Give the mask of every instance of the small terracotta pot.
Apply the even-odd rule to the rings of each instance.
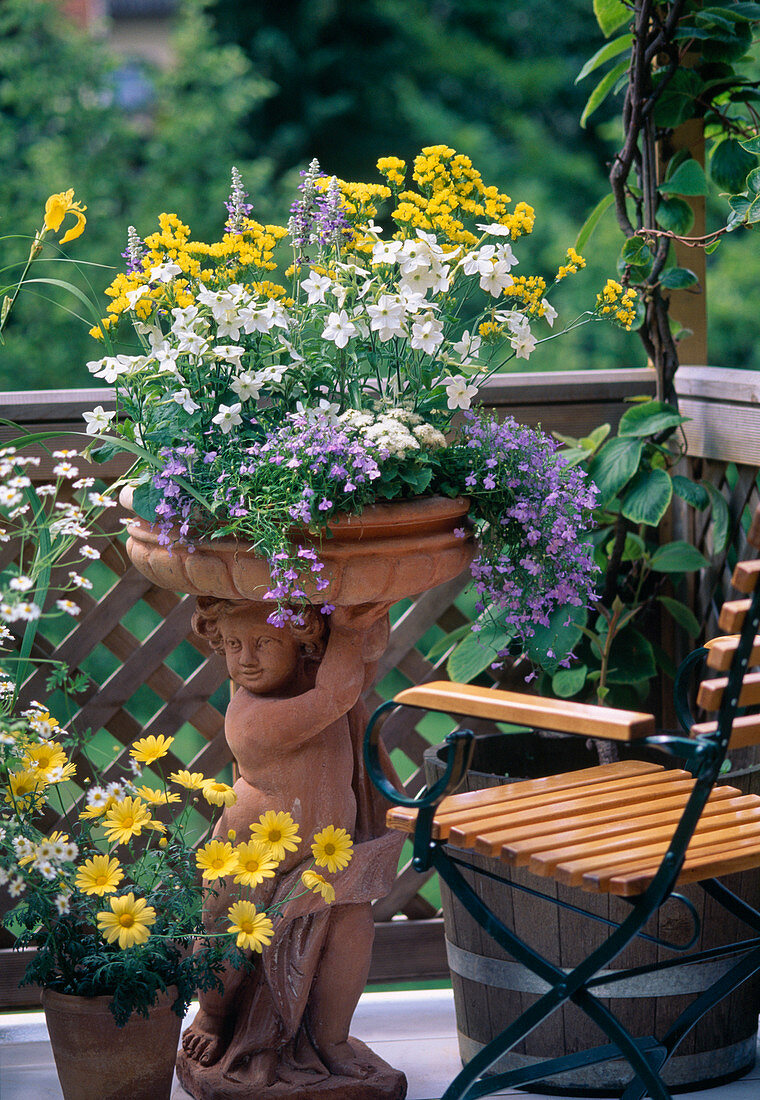
[[[149,1011],[149,1018],[134,1013],[124,1027],[118,1028],[109,1007],[112,996],[81,997],[44,989],[42,1001],[59,1080],[65,1100],[169,1100],[182,1020],[170,1008],[176,996],[176,990],[167,992]]]

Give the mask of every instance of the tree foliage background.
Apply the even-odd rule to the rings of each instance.
[[[573,83],[584,62],[603,41],[587,0],[361,0],[278,0],[277,4],[231,0],[179,0],[170,68],[144,71],[149,95],[139,108],[128,110],[118,100],[118,74],[125,61],[112,55],[107,42],[82,32],[64,18],[53,0],[2,0],[0,27],[0,233],[34,233],[48,194],[73,186],[88,208],[87,233],[69,248],[74,258],[112,266],[82,268],[96,289],[111,279],[131,223],[142,236],[152,231],[161,210],[173,210],[191,225],[194,235],[208,239],[221,231],[230,165],[238,164],[261,220],[284,220],[302,169],[316,155],[327,172],[351,179],[374,179],[377,157],[392,154],[411,159],[424,144],[445,143],[470,156],[487,181],[536,207],[536,231],[519,249],[520,273],[554,272],[593,206],[607,191],[608,161],[620,130],[613,96],[584,131],[578,123],[589,88]],[[0,354],[0,384],[5,388],[67,387],[88,384],[85,361],[98,353],[83,322],[34,295],[32,286],[23,295]],[[752,240],[729,239],[712,261],[710,296],[714,362],[760,368],[751,295],[760,270]],[[605,368],[644,365],[636,337],[595,324],[537,350],[523,369]],[[565,320],[591,304],[606,276],[614,274],[620,239],[612,217],[603,220],[585,251],[589,268],[560,289],[555,302]],[[25,258],[27,242],[5,241],[2,265]]]

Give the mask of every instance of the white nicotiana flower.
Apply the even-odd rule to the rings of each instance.
[[[527,360],[537,344],[537,340],[532,334],[527,326],[517,331],[510,340],[510,344],[515,351],[517,358],[522,358]]]
[[[345,302],[348,292],[348,288],[340,283],[335,281],[330,288],[330,293],[335,300],[337,305],[342,308]]]
[[[167,372],[176,375],[178,374],[177,360],[180,353],[178,348],[173,347],[166,341],[162,341],[153,346],[152,351],[152,358],[156,363],[160,372]]]
[[[477,394],[477,387],[468,383],[464,377],[458,375],[444,380],[447,394],[447,404],[450,409],[460,409],[465,410],[470,408],[472,400]]]
[[[432,251],[428,242],[421,237],[408,239],[402,242],[402,246],[397,255],[397,260],[402,275],[407,276],[420,267],[426,268],[432,266],[434,259]]]
[[[176,307],[172,308],[171,313],[175,319],[171,327],[172,331],[176,332],[178,328],[192,327],[196,321],[205,326],[205,322],[199,317],[199,311],[198,306],[193,304],[185,307]]]
[[[551,328],[558,315],[557,311],[553,307],[546,298],[543,298],[541,304],[543,308],[543,313],[542,315],[549,325]]]
[[[231,380],[230,386],[241,402],[258,398],[263,381],[255,372],[249,371],[243,371]]]
[[[129,304],[130,309],[134,311],[137,302],[150,293],[149,287],[143,286],[127,292],[126,292],[125,296]]]
[[[490,270],[481,274],[479,282],[480,288],[491,294],[492,297],[499,297],[504,289],[514,283],[514,281],[508,270],[508,265],[502,261],[497,260],[492,263]]]
[[[452,344],[452,350],[463,362],[467,366],[470,359],[476,358],[482,343],[481,337],[476,334],[472,334],[466,329],[462,334],[460,340]]]
[[[247,350],[244,347],[236,345],[218,345],[213,347],[214,354],[223,360],[233,365],[237,370],[241,370],[241,359]]]
[[[182,268],[173,261],[158,264],[150,270],[149,282],[160,282],[165,284],[170,282],[174,277],[182,274]]]
[[[178,340],[177,347],[178,352],[198,357],[202,355],[208,347],[209,341],[202,333],[190,328],[180,328],[175,331]]]
[[[133,366],[133,357],[121,354],[116,356],[106,356],[100,360],[87,362],[87,368],[93,376],[106,382],[111,386],[117,378],[129,372]]]
[[[110,423],[116,416],[116,411],[105,412],[104,407],[100,405],[95,407],[92,411],[83,413],[83,418],[85,422],[85,429],[88,435],[97,435],[109,429]]]
[[[220,402],[219,411],[212,419],[212,422],[220,426],[223,433],[227,434],[236,426],[242,423],[241,411],[242,407],[240,401],[228,406]]]
[[[32,588],[34,583],[31,578],[24,575],[19,575],[12,578],[9,583],[9,588],[14,591],[20,592],[24,592],[28,591]]]
[[[511,230],[508,226],[497,223],[481,224],[483,223],[476,223],[476,228],[483,232],[493,236],[511,236]]]
[[[412,325],[411,348],[424,351],[428,354],[433,354],[443,341],[443,323],[433,318],[427,318]]]
[[[171,395],[171,400],[180,406],[186,413],[191,414],[200,409],[200,405],[194,401],[187,387],[184,387]]]
[[[395,264],[402,247],[402,242],[398,241],[390,241],[378,240],[374,246],[371,259],[373,265],[385,264],[390,265]]]
[[[350,338],[358,334],[357,328],[344,309],[339,312],[330,313],[322,333],[322,338],[334,342],[338,348],[345,348]]]
[[[257,377],[262,384],[275,385],[280,383],[288,370],[288,365],[280,364],[270,364],[257,372]]]
[[[302,402],[298,401],[296,405],[296,409],[298,414],[306,418],[308,422],[313,422],[323,417],[330,423],[337,423],[338,419],[339,405],[332,403],[329,400],[322,398],[317,406],[304,406]]]
[[[366,307],[367,314],[370,318],[370,329],[377,333],[381,342],[385,342],[396,336],[405,336],[406,332],[404,321],[405,317],[404,305],[397,296],[384,294],[379,298],[377,303]]]
[[[308,304],[311,305],[325,302],[325,295],[331,288],[334,281],[327,276],[321,275],[311,271],[308,277],[301,284],[301,288],[306,291]]]
[[[496,259],[507,266],[507,270],[511,270],[512,267],[516,266],[519,262],[515,256],[510,244],[499,244],[496,248]]]

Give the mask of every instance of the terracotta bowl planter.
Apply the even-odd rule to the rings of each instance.
[[[182,1020],[170,1010],[177,993],[168,992],[150,1009],[148,1019],[134,1013],[124,1027],[118,1028],[109,1007],[111,995],[88,998],[63,994],[45,988],[42,994],[42,1003],[64,1100],[169,1100]]]
[[[389,603],[428,590],[457,576],[471,563],[476,549],[473,537],[457,538],[453,530],[464,527],[470,502],[465,498],[425,497],[399,503],[385,503],[369,506],[360,516],[346,516],[330,521],[331,537],[320,537],[300,528],[293,531],[294,544],[314,546],[325,565],[324,575],[330,579],[330,586],[320,593],[305,583],[306,594],[316,602],[347,606],[372,602]],[[228,599],[261,600],[271,584],[267,561],[254,553],[250,545],[235,539],[198,540],[192,553],[184,545],[161,546],[149,523],[136,518],[128,529],[127,552],[136,568],[158,586],[178,592]],[[122,494],[121,502],[129,508],[130,496]]]

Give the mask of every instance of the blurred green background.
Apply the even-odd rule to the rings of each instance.
[[[48,194],[71,187],[88,207],[87,230],[68,250],[72,259],[110,266],[79,269],[98,293],[114,274],[131,223],[142,237],[153,230],[160,211],[176,211],[202,240],[221,234],[231,164],[239,166],[261,221],[284,221],[298,181],[298,172],[316,155],[326,172],[350,179],[376,180],[376,158],[391,154],[410,159],[425,144],[445,143],[470,156],[487,181],[536,207],[535,235],[519,247],[520,273],[553,273],[591,210],[606,191],[608,164],[620,134],[620,96],[611,96],[584,131],[577,122],[594,82],[573,83],[584,62],[603,42],[587,0],[280,0],[3,0],[0,10],[0,222],[3,267],[26,258],[28,242],[13,237],[35,232]],[[0,357],[0,385],[4,388],[68,388],[91,383],[84,363],[99,354],[83,320],[49,304],[50,290],[38,285],[26,289],[13,316]],[[753,300],[760,264],[752,239],[734,237],[711,258],[710,303],[711,362],[720,365],[758,368]],[[645,360],[637,337],[595,324],[540,349],[517,369],[543,370],[643,366]],[[620,239],[611,214],[606,216],[586,250],[589,268],[564,286],[556,301],[565,320],[589,306],[606,276],[614,274]],[[104,13],[106,18],[68,18],[65,6]],[[50,263],[46,273],[71,279],[72,268]],[[715,197],[713,223],[720,224],[722,206]],[[79,304],[61,297],[64,307],[79,310]]]

